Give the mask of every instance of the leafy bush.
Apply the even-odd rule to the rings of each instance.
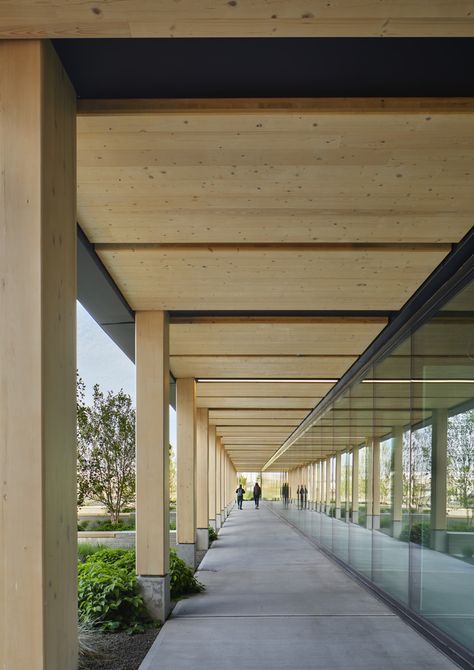
[[[209,541],[210,543],[218,539],[218,535],[215,529],[214,528],[210,526],[208,530],[209,534]]]
[[[85,542],[83,543],[78,543],[78,557],[79,561],[83,563],[87,558],[93,554],[102,550],[105,548],[103,545],[89,542]]]
[[[116,524],[108,520],[97,521],[95,525],[94,530],[101,531],[128,531],[135,530],[135,523],[133,520],[127,521],[119,520]]]
[[[175,550],[171,548],[170,553],[170,574],[171,598],[175,599],[187,594],[196,593],[204,590],[204,586],[196,579],[192,570],[185,562],[185,561],[178,557]]]
[[[176,520],[170,520],[169,525],[169,529],[172,530],[176,530]]]
[[[406,542],[411,541],[409,542],[429,547],[431,538],[431,530],[429,522],[420,522],[414,524],[410,527],[409,525],[405,525],[401,531],[399,539]]]
[[[126,630],[131,633],[142,632],[151,621],[139,592],[137,580],[135,573],[135,552],[131,550],[115,550],[103,549],[90,555],[84,562],[78,565],[78,594],[79,618],[81,622],[86,622],[93,626],[99,627],[104,631]]]
[[[84,520],[80,522],[78,522],[78,528],[77,526],[78,531],[84,531],[88,528],[89,524],[89,520]]]
[[[147,612],[140,593],[135,572],[135,550],[95,548],[78,564],[78,601],[80,622],[111,632],[126,630],[130,633],[143,632],[146,626],[153,623]],[[170,569],[171,597],[175,599],[181,596],[202,591],[204,587],[194,576],[193,571],[177,556],[175,550],[170,550]]]

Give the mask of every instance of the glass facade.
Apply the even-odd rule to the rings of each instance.
[[[313,504],[306,510],[297,510],[295,503],[278,510],[315,540],[400,603],[428,621],[470,652],[474,651],[474,285],[469,285],[372,366],[367,374],[353,383],[295,444],[299,450],[306,444],[309,465],[314,468]]]

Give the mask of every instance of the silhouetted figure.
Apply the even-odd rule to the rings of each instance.
[[[300,486],[298,485],[296,494],[297,496],[297,507],[299,510],[300,504]]]
[[[300,485],[299,490],[299,498],[300,504],[299,508],[302,510],[304,505],[305,493],[304,494],[305,488],[303,485]]]
[[[304,486],[304,508],[307,509],[307,501],[308,491],[306,486]]]
[[[236,490],[237,498],[238,509],[242,510],[242,504],[245,491],[240,483],[239,486]]]
[[[259,502],[261,495],[261,489],[260,485],[256,482],[253,489],[253,495],[255,504],[255,508],[258,509],[259,507]]]

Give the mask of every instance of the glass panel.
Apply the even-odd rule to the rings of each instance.
[[[409,575],[410,557],[408,540],[403,529],[409,525],[408,500],[410,480],[410,428],[412,421],[411,385],[411,344],[408,340],[395,349],[374,368],[373,380],[374,406],[374,441],[370,449],[370,466],[374,471],[372,493],[369,497],[368,525],[373,527],[373,567],[372,578],[374,582],[404,604],[409,604]]]
[[[413,394],[416,402],[427,416],[427,425],[415,431],[412,440],[412,459],[415,469],[412,499],[412,504],[416,511],[416,519],[411,527],[412,542],[416,542],[419,555],[419,599],[412,604],[424,616],[468,648],[474,650],[474,538],[472,523],[472,511],[474,500],[474,425],[473,421],[474,361],[474,324],[471,286],[466,288],[413,335]]]

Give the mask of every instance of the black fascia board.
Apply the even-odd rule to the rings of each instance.
[[[112,340],[127,356],[135,364],[135,315],[118,288],[81,228],[77,225],[77,299],[97,323]],[[176,384],[174,378],[170,372],[170,386],[169,401],[171,406],[176,410]]]
[[[78,225],[77,230],[77,298],[82,305],[104,331],[128,357],[131,361],[135,363],[135,322],[134,313],[126,301],[96,253],[93,246]]]

